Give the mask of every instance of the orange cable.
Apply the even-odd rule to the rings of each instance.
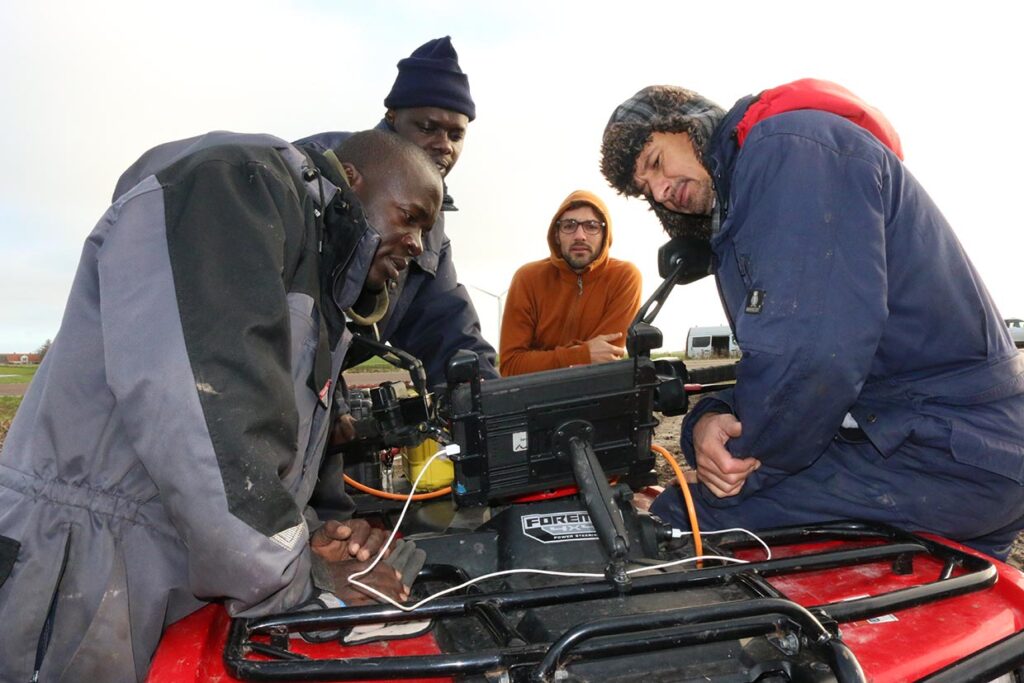
[[[409,498],[408,494],[397,494],[383,491],[369,487],[351,478],[346,473],[343,477],[345,483],[362,492],[381,498],[392,500],[405,500]],[[412,496],[412,500],[417,501],[439,498],[451,493],[451,485],[438,490],[426,493],[416,494]]]
[[[675,458],[663,447],[657,444],[652,444],[651,449],[666,459],[673,470],[679,483],[686,506],[693,534],[695,553],[698,557],[703,554],[702,542],[696,512],[690,491],[682,471]]]

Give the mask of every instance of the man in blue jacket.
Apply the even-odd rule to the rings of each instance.
[[[444,384],[446,363],[459,349],[470,349],[479,355],[481,375],[486,378],[498,378],[494,348],[481,336],[479,319],[466,288],[458,283],[450,241],[445,232],[445,213],[457,210],[445,184],[442,208],[431,230],[424,234],[422,252],[411,261],[410,267],[388,282],[390,304],[382,319],[372,324],[357,318],[349,325],[353,331],[382,340],[422,360],[430,387]],[[462,72],[449,36],[427,41],[398,63],[398,76],[384,101],[385,115],[375,128],[392,131],[421,148],[429,155],[445,180],[461,155],[468,126],[477,114],[466,74]],[[313,504],[324,518],[348,519],[354,504],[341,485],[345,461],[339,453],[326,456]],[[343,385],[330,444],[341,448],[355,437],[355,425],[348,413]],[[299,140],[295,144],[322,150],[333,148],[352,133],[346,132],[325,132]],[[369,358],[355,350],[346,357],[346,369]]]
[[[694,92],[667,86],[646,87],[615,110],[603,134],[602,172],[623,194],[646,197],[669,231],[709,238],[720,296],[742,352],[735,388],[699,401],[682,426],[682,449],[697,472],[695,498],[701,523],[709,528],[744,526],[759,528],[842,518],[884,521],[907,529],[933,531],[1003,559],[1024,523],[1024,364],[980,278],[941,213],[902,162],[898,137],[881,114],[835,84],[805,80],[741,99],[728,113]],[[651,510],[678,526],[685,526],[680,491],[672,487],[657,499]]]
[[[457,210],[445,184],[444,201],[434,226],[424,237],[423,252],[413,260],[411,267],[390,283],[391,304],[386,315],[373,330],[361,329],[412,354],[423,362],[430,386],[442,383],[447,362],[458,349],[470,349],[480,354],[482,376],[496,378],[494,348],[481,337],[479,318],[466,289],[458,283],[450,241],[445,232],[445,213]],[[428,41],[398,63],[398,75],[384,103],[387,112],[376,128],[395,132],[420,147],[432,158],[445,180],[460,157],[469,123],[475,118],[476,112],[467,77],[462,71],[449,36]],[[308,137],[295,143],[325,149],[332,148],[351,133],[327,132]],[[353,354],[347,365],[354,365],[366,359]]]

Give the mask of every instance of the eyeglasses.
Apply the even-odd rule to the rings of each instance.
[[[605,227],[605,223],[597,220],[585,220],[581,221],[570,218],[557,220],[557,226],[562,234],[570,235],[575,233],[578,227],[582,227],[585,233],[589,235],[596,235]]]

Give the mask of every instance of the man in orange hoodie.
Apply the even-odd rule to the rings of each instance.
[[[590,192],[578,189],[567,197],[555,213],[548,230],[550,257],[523,265],[513,277],[503,316],[500,346],[500,373],[507,376],[619,359],[624,356],[627,328],[639,307],[642,281],[639,269],[630,262],[611,258],[612,228],[607,208],[602,200]]]

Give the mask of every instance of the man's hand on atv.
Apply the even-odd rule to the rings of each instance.
[[[311,549],[316,553],[329,562],[342,562],[353,559],[365,561],[376,555],[387,539],[388,531],[371,527],[364,519],[353,519],[342,522],[330,520],[314,532],[310,540]],[[390,547],[384,557],[391,552]]]
[[[359,581],[400,602],[408,599],[411,587],[426,561],[426,553],[412,542],[400,538],[393,547],[393,551],[388,558],[379,564],[367,575],[358,577]],[[351,559],[343,562],[329,564],[335,583],[335,594],[348,605],[357,605],[380,601],[379,597],[365,591],[360,587],[352,584],[349,580],[352,575],[365,569],[370,563]]]
[[[357,606],[380,602],[379,598],[348,582],[350,576],[365,569],[370,563],[351,559],[343,562],[330,563],[329,567],[334,579],[335,593],[347,606]],[[402,572],[388,564],[381,562],[368,574],[357,579],[361,582],[375,589],[401,603],[408,599],[410,589],[401,582]]]
[[[339,447],[356,439],[356,433],[355,420],[348,412],[337,416],[331,427],[329,438],[329,445],[334,448]]]
[[[750,473],[760,468],[760,461],[754,458],[734,458],[725,446],[729,439],[739,437],[742,432],[742,425],[732,414],[710,413],[701,417],[694,428],[693,435],[697,468],[697,478],[717,497],[729,497],[739,493]]]

